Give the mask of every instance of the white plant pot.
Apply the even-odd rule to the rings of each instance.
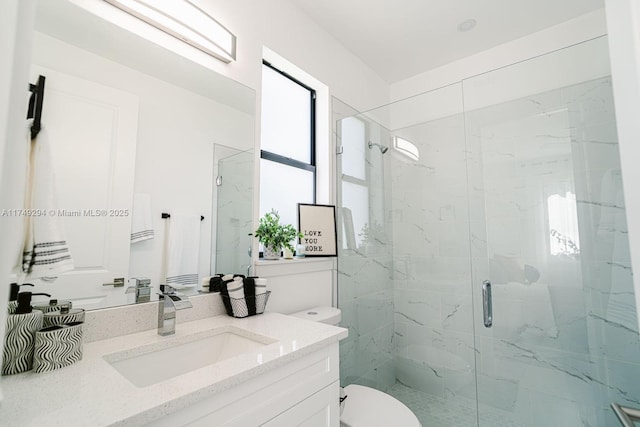
[[[266,247],[265,245],[263,253],[263,258],[266,260],[276,260],[280,258],[280,248]]]
[[[293,252],[290,250],[285,246],[283,248],[283,254],[285,259],[293,259]]]

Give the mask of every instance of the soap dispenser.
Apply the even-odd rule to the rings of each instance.
[[[33,287],[33,284],[27,283],[20,285],[16,283],[10,283],[10,292],[8,306],[8,314],[14,314],[16,310],[18,304],[17,300],[21,285],[22,286],[29,286]]]
[[[65,305],[60,305],[58,310],[52,311],[48,311],[44,313],[43,326],[45,328],[56,325],[61,325],[76,322],[84,322],[85,318],[85,309],[72,309],[70,303]]]
[[[15,313],[7,316],[5,335],[5,341],[3,349],[2,375],[9,375],[27,371],[32,369],[33,359],[35,334],[43,325],[43,312],[35,310],[31,307],[31,298],[35,295],[45,295],[50,297],[49,294],[42,293],[20,292],[17,297],[17,305]]]
[[[33,305],[33,309],[35,309],[44,312],[45,314],[51,312],[59,311],[65,307],[72,308],[72,301],[53,299],[52,297],[48,302],[36,304]]]

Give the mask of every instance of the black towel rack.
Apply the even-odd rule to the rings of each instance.
[[[169,213],[162,213],[161,215],[162,219],[167,219],[171,217]],[[200,216],[202,222],[205,219],[204,216]]]
[[[31,94],[28,108],[27,119],[33,118],[34,120],[31,129],[31,140],[35,139],[41,129],[41,121],[45,84],[45,77],[41,75],[38,78],[37,84],[29,84],[29,90]]]

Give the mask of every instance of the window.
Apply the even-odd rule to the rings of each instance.
[[[367,128],[365,122],[355,117],[349,117],[341,120],[341,142],[343,149],[341,160],[342,192],[341,197],[343,209],[349,213],[343,213],[342,249],[355,249],[362,247],[370,222],[369,184],[367,178],[366,160],[367,156]]]
[[[260,190],[260,216],[274,209],[280,213],[282,223],[297,226],[297,203],[316,203],[315,107],[316,95],[315,90],[289,75],[273,67],[267,62],[263,60],[263,67],[261,137]]]
[[[337,131],[342,150],[338,166],[338,171],[341,181],[339,200],[342,216],[341,249],[355,250],[365,254],[381,253],[388,241],[387,226],[385,226],[385,192],[384,177],[381,172],[384,167],[384,154],[388,148],[377,141],[389,141],[391,137],[389,130],[378,124],[361,116],[343,118]]]
[[[580,255],[580,247],[578,223],[576,197],[574,193],[566,190],[564,195],[560,194],[553,194],[547,198],[548,220],[549,233],[550,237],[550,255],[576,257]]]

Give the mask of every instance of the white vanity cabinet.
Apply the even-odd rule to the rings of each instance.
[[[338,427],[339,423],[339,415],[336,395],[339,396],[339,385],[336,381],[332,385],[309,397],[288,410],[267,422],[262,426],[271,427],[298,426],[309,427],[332,426]]]
[[[260,426],[279,427],[285,426],[332,427],[339,427],[339,358],[338,343],[333,343],[286,365],[264,373],[234,387],[220,392],[197,403],[167,415],[147,425],[154,426],[199,426],[205,427],[217,426],[252,427]]]
[[[237,427],[278,426],[339,427],[339,341],[348,335],[347,329],[275,313],[238,319],[223,315],[177,324],[175,337],[161,337],[155,329],[114,337],[84,344],[83,360],[65,368],[45,373],[28,372],[2,377],[3,402],[0,412],[0,426],[31,426],[66,427],[70,424],[101,427],[112,426],[204,426],[208,427],[231,426]],[[252,348],[221,360],[215,348],[200,351],[211,357],[212,363],[181,373],[176,373],[176,365],[188,366],[195,353],[173,352],[171,362],[143,360],[164,372],[164,368],[173,374],[147,385],[137,385],[113,365],[115,355],[125,354],[131,358],[168,348],[181,348],[202,338],[231,332],[242,337],[264,341],[264,345]],[[39,401],[39,411],[25,411],[25,402]],[[233,346],[230,341],[218,345]],[[144,353],[150,348],[156,349],[149,353]]]

